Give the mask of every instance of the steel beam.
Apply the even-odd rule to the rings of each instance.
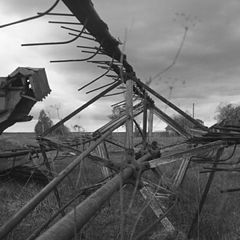
[[[139,79],[135,78],[134,77],[134,81],[137,83],[149,92],[166,104],[177,112],[183,116],[188,120],[193,123],[193,124],[201,129],[207,130],[206,129],[206,127],[201,124],[196,120],[187,114],[175,105],[162,96],[147,85],[140,81]]]

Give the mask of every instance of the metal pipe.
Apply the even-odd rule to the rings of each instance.
[[[74,237],[75,229],[78,231],[87,223],[96,212],[112,195],[115,192],[122,187],[121,184],[127,180],[134,172],[133,168],[129,166],[122,171],[122,173],[118,174],[103,186],[81,203],[73,210],[68,214],[51,227],[36,240],[65,240],[70,239]],[[147,160],[152,156],[148,153],[138,160],[139,162],[143,162]]]

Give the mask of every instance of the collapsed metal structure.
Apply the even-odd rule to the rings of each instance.
[[[29,121],[33,118],[28,115],[30,111],[34,105],[37,101],[42,101],[51,91],[48,82],[45,69],[27,68],[20,67],[6,77],[0,77],[0,94],[1,92],[0,101],[0,133],[17,122]]]
[[[66,59],[50,61],[54,63],[75,62],[87,61],[96,64],[106,71],[102,75],[80,88],[81,90],[100,80],[104,76],[110,77],[114,80],[110,84],[102,85],[91,92],[106,88],[83,105],[57,123],[38,138],[40,146],[34,150],[42,153],[47,169],[51,172],[46,152],[54,149],[58,146],[74,151],[77,155],[73,161],[47,184],[44,188],[0,228],[0,238],[5,237],[10,232],[43,200],[53,191],[60,203],[57,187],[81,162],[86,157],[99,161],[102,165],[103,175],[108,181],[104,184],[100,184],[93,193],[77,206],[75,210],[68,213],[43,233],[41,229],[33,234],[29,239],[45,240],[50,239],[63,240],[72,238],[76,230],[78,231],[92,218],[105,202],[109,200],[114,193],[120,189],[132,179],[138,187],[143,197],[151,202],[150,206],[166,230],[171,233],[178,231],[166,216],[174,206],[165,211],[156,204],[157,199],[152,191],[146,184],[141,184],[141,171],[151,171],[161,179],[161,166],[175,162],[182,162],[170,187],[173,193],[177,191],[185,176],[190,162],[207,163],[213,166],[207,169],[209,173],[205,189],[202,194],[199,206],[189,232],[189,237],[193,237],[197,221],[204,204],[216,171],[225,170],[218,167],[223,151],[227,147],[239,144],[240,136],[240,129],[235,126],[207,128],[158,93],[139,79],[130,63],[128,63],[126,55],[119,48],[120,42],[111,35],[107,25],[99,16],[95,10],[91,0],[62,0],[71,13],[65,14],[51,12],[60,0],[57,0],[53,6],[48,10],[33,17],[12,23],[0,26],[4,27],[41,17],[45,15],[62,16],[67,17],[72,16],[76,18],[78,22],[56,22],[63,25],[62,28],[68,30],[73,37],[71,40],[63,42],[37,43],[23,44],[23,46],[62,44],[69,43],[82,38],[95,42],[99,46],[79,46],[89,57],[82,59]],[[74,116],[101,98],[119,93],[109,93],[120,86],[124,86],[125,100],[113,105],[120,106],[124,109],[118,116],[86,138],[77,143],[63,144],[54,141],[46,136]],[[166,155],[162,149],[163,156],[159,156],[159,149],[152,146],[153,121],[154,115],[168,124],[185,139],[184,143],[188,143],[191,147],[184,150],[173,151],[175,146],[169,146],[168,151],[172,153]],[[192,133],[182,128],[177,122],[156,106],[153,97],[161,101],[188,120],[193,126]],[[120,164],[109,158],[106,142],[111,142],[124,150],[124,161]],[[126,142],[124,146],[108,138],[111,133],[124,124],[126,125]],[[134,123],[140,129],[142,140],[142,153],[137,160],[134,142]],[[31,149],[20,152],[0,154],[0,158],[28,155],[32,153]],[[135,119],[136,115],[143,115],[143,127],[142,132]],[[90,143],[88,148],[81,152],[75,147],[86,143]],[[82,29],[66,27],[66,24],[82,25]],[[213,154],[206,159],[201,154],[215,150]],[[91,60],[97,56],[102,56],[104,60]],[[60,213],[64,211],[64,207],[59,203]],[[98,156],[92,154],[97,148]],[[113,178],[110,169],[114,172]],[[231,171],[231,167],[226,170]]]

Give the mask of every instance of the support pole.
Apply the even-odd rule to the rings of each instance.
[[[128,149],[126,155],[127,161],[129,162],[133,162],[134,160],[134,153],[133,146],[134,148],[133,139],[133,82],[130,78],[126,83],[126,97],[125,95],[126,101],[126,114],[128,121],[127,119],[126,126],[126,148]]]

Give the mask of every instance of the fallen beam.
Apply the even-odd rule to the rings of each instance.
[[[119,174],[112,179],[102,187],[94,193],[81,203],[73,210],[51,227],[36,240],[63,240],[72,239],[76,230],[79,231],[91,218],[96,212],[113,194],[115,192],[121,187],[122,182],[126,181],[132,175],[134,171],[132,167],[127,167]],[[151,153],[147,153],[147,154],[140,158],[137,162],[143,162],[147,160],[151,157]]]
[[[89,146],[89,148],[74,159],[72,163],[67,166],[64,170],[60,172],[58,176],[56,177],[47,185],[24,206],[13,216],[11,217],[9,221],[4,224],[0,229],[0,239],[2,239],[18,224],[19,224],[22,219],[28,215],[28,213],[32,211],[41,201],[47,197],[49,193],[53,191],[53,190],[74,168],[86,157],[113,131],[123,124],[123,122],[120,122],[117,124],[111,129],[100,137],[93,143]]]
[[[216,148],[225,147],[229,144],[223,141],[219,140],[219,141],[214,142],[190,149],[183,151],[167,155],[160,158],[149,161],[149,163],[148,163],[150,168],[154,168],[163,164],[165,164],[173,162],[182,160],[185,157],[189,155],[198,154],[202,152],[203,151],[205,151]]]

